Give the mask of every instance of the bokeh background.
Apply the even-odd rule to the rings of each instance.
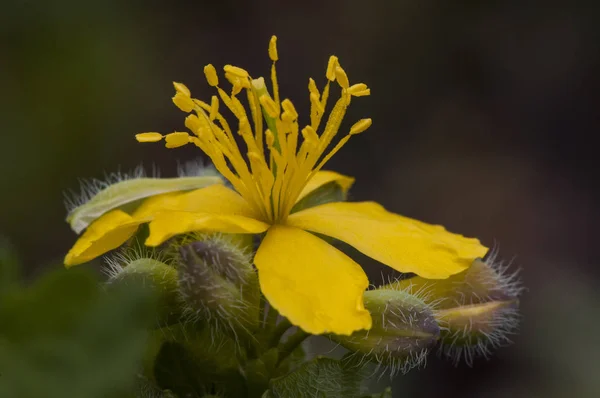
[[[352,199],[380,201],[388,209],[479,238],[521,269],[528,290],[522,301],[523,316],[521,332],[510,347],[500,349],[491,360],[477,360],[472,368],[432,358],[424,370],[416,370],[395,381],[395,397],[600,397],[599,252],[595,249],[598,191],[598,150],[595,136],[599,133],[600,45],[600,16],[590,1],[490,2],[429,0],[361,1],[354,0],[308,1],[147,1],[4,0],[0,14],[0,233],[18,249],[31,277],[60,261],[76,237],[64,221],[63,191],[78,188],[78,177],[102,177],[105,172],[126,171],[139,164],[158,166],[164,176],[174,175],[177,163],[198,157],[194,149],[165,150],[161,145],[138,145],[132,135],[144,131],[169,132],[183,127],[183,115],[171,104],[172,80],[185,82],[199,98],[211,95],[201,70],[206,63],[243,65],[254,77],[268,71],[267,43],[272,34],[279,35],[279,69],[282,94],[294,100],[302,115],[308,110],[307,80],[310,75],[322,83],[328,54],[337,54],[353,82],[367,82],[373,96],[354,101],[345,127],[360,117],[373,117],[373,128],[352,140],[328,167],[357,177]],[[380,270],[369,265],[374,284],[381,280]]]

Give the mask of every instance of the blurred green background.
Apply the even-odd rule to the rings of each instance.
[[[160,145],[137,145],[132,135],[144,131],[168,132],[183,128],[183,114],[171,104],[172,80],[185,82],[196,96],[207,99],[210,94],[201,70],[206,63],[240,65],[256,76],[268,72],[267,43],[273,33],[279,37],[281,95],[292,98],[301,114],[308,112],[307,80],[310,75],[322,84],[328,54],[338,55],[352,82],[363,81],[372,88],[372,96],[354,101],[345,127],[361,117],[373,117],[373,128],[350,142],[328,167],[357,177],[353,200],[376,200],[395,212],[447,227],[500,248],[500,254],[520,268],[528,290],[522,301],[523,327],[513,346],[499,350],[490,361],[480,360],[471,368],[431,358],[426,370],[414,371],[396,381],[396,396],[413,397],[600,397],[600,335],[597,251],[592,248],[593,228],[599,218],[597,148],[594,144],[599,131],[598,94],[600,87],[600,16],[591,2],[491,2],[427,0],[365,1],[350,0],[286,2],[272,0],[248,1],[32,1],[4,0],[0,14],[0,171],[0,233],[17,247],[32,277],[62,258],[76,237],[64,221],[63,191],[78,189],[78,178],[102,177],[105,172],[127,171],[139,164],[158,166],[164,176],[174,175],[177,161],[194,159],[201,154],[191,148],[166,150]],[[367,263],[373,284],[381,281],[381,269]]]

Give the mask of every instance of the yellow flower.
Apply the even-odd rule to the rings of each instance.
[[[357,262],[312,233],[325,235],[346,242],[363,253],[401,272],[413,272],[425,278],[446,278],[467,268],[475,258],[483,256],[488,250],[478,240],[447,232],[443,227],[424,223],[389,212],[375,202],[350,203],[342,202],[327,203],[292,213],[293,206],[310,192],[327,183],[336,182],[346,191],[352,183],[352,178],[322,169],[329,159],[353,136],[365,131],[371,124],[371,119],[363,119],[354,124],[343,138],[333,143],[352,98],[371,94],[364,83],[351,84],[336,56],[330,56],[326,72],[327,82],[321,93],[313,79],[309,79],[310,104],[310,124],[300,129],[295,106],[287,99],[280,101],[275,64],[278,59],[275,36],[269,44],[269,55],[272,61],[271,76],[273,97],[269,94],[263,78],[254,79],[243,69],[230,65],[224,66],[225,78],[234,86],[230,95],[221,88],[215,68],[209,64],[203,69],[209,85],[216,88],[218,95],[212,97],[210,103],[192,98],[188,87],[174,82],[176,93],[172,101],[188,115],[184,123],[191,133],[175,132],[170,134],[144,133],[135,136],[139,142],[155,142],[165,139],[168,149],[192,143],[210,157],[218,171],[229,181],[235,190],[216,184],[187,193],[162,195],[147,200],[136,213],[128,218],[118,213],[105,215],[90,226],[96,242],[115,236],[124,231],[142,222],[149,222],[150,234],[146,242],[148,246],[157,246],[174,236],[192,231],[215,231],[225,233],[265,234],[254,258],[262,291],[273,307],[294,324],[313,334],[329,332],[344,334],[371,327],[371,317],[363,304],[363,292],[368,286],[368,279]],[[231,128],[219,110],[222,102],[238,120],[237,132],[248,149],[242,153]],[[333,81],[338,83],[341,93],[323,126],[322,122]],[[244,92],[250,109],[249,115],[237,95]]]

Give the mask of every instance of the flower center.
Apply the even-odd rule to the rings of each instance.
[[[278,58],[275,35],[269,43],[269,56],[272,60],[271,77],[273,96],[269,94],[264,78],[252,79],[247,71],[241,68],[229,65],[224,66],[225,77],[232,85],[231,94],[227,94],[219,85],[219,81],[215,68],[210,64],[203,69],[209,85],[216,88],[219,96],[212,96],[210,104],[191,97],[191,93],[186,86],[180,83],[174,83],[176,91],[173,101],[183,112],[192,113],[185,119],[185,125],[194,135],[183,132],[175,132],[164,136],[158,133],[143,133],[136,136],[139,142],[154,142],[165,138],[167,147],[172,148],[193,143],[209,156],[217,169],[249,204],[263,221],[273,223],[284,222],[307,183],[351,137],[364,131],[371,125],[371,119],[362,119],[353,125],[347,135],[333,145],[333,140],[337,134],[352,97],[370,95],[370,89],[363,83],[351,85],[336,56],[329,57],[326,73],[327,83],[321,93],[312,77],[308,85],[311,105],[310,124],[300,129],[296,109],[289,99],[280,100],[276,69],[275,65]],[[243,157],[229,124],[219,111],[219,98],[238,120],[237,132],[246,144],[247,151]],[[334,105],[320,134],[318,134],[326,108],[330,91],[330,84],[336,80],[341,89],[340,97]],[[238,97],[245,90],[250,116]]]

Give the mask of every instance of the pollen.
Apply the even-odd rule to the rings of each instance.
[[[349,77],[336,56],[330,56],[325,71],[326,83],[320,92],[314,79],[310,78],[308,85],[310,108],[310,121],[303,128],[299,124],[300,116],[291,100],[287,98],[281,100],[275,63],[279,61],[277,39],[274,35],[269,42],[268,55],[272,62],[269,88],[263,77],[253,78],[246,69],[228,64],[223,69],[225,78],[231,85],[231,95],[220,87],[218,74],[212,63],[203,67],[208,86],[215,87],[218,95],[213,95],[208,102],[193,98],[188,88],[180,83],[173,83],[176,91],[173,101],[178,108],[189,114],[185,120],[185,125],[192,133],[176,132],[164,136],[156,132],[137,134],[136,139],[140,142],[156,142],[165,138],[167,148],[174,148],[188,144],[197,146],[210,157],[218,171],[226,178],[263,221],[273,223],[285,221],[296,201],[309,181],[345,144],[351,137],[367,130],[372,124],[371,119],[361,119],[352,126],[347,134],[334,142],[352,97],[368,96],[371,90],[363,83],[351,84]],[[339,86],[340,96],[331,108],[323,127],[322,122],[327,113],[331,87],[334,82]],[[221,103],[235,116],[238,125],[230,125],[221,111]],[[242,150],[238,145],[235,135],[241,136],[246,148]],[[243,94],[248,105],[244,106],[240,98]]]

